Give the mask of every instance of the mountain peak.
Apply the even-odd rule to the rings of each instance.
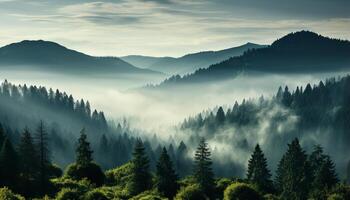
[[[4,47],[5,48],[24,48],[28,49],[28,48],[32,49],[36,48],[55,49],[67,49],[67,48],[57,43],[49,41],[41,40],[23,40],[23,41],[15,43],[10,44]]]

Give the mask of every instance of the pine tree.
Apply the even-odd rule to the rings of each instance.
[[[0,156],[0,186],[6,186],[11,188],[12,189],[16,187],[18,175],[18,159],[17,154],[12,145],[11,141],[7,138],[5,138],[4,142],[1,149]]]
[[[40,188],[40,192],[45,192],[47,189],[47,187],[49,179],[48,167],[51,165],[50,161],[48,143],[48,137],[47,133],[45,129],[44,121],[40,121],[40,122],[37,128],[36,139],[36,143],[38,150],[37,150],[39,161],[39,174]]]
[[[316,188],[326,190],[332,189],[339,181],[335,170],[335,166],[331,159],[327,156],[326,160],[325,161],[320,167],[318,171],[316,172],[315,177],[313,184],[313,187]]]
[[[272,191],[272,187],[271,174],[269,170],[267,165],[267,161],[259,145],[260,144],[257,144],[253,153],[250,160],[249,159],[247,174],[247,179],[250,183],[255,184],[258,188],[260,190],[266,193],[268,193]]]
[[[309,160],[311,167],[311,171],[313,180],[312,185],[312,189],[311,196],[316,199],[326,199],[326,192],[333,188],[339,181],[336,173],[334,164],[328,155],[325,155],[321,146],[317,145],[314,148],[314,150],[311,155],[310,154]]]
[[[294,139],[292,143],[288,145],[288,149],[284,156],[279,164],[278,169],[276,173],[277,175],[277,179],[276,181],[278,185],[277,188],[281,191],[281,195],[283,199],[290,200],[301,199],[306,199],[309,191],[311,179],[309,163],[307,160],[307,156],[305,152],[301,147],[298,139]]]
[[[165,147],[164,147],[160,156],[158,162],[156,166],[156,186],[159,192],[163,194],[166,198],[172,199],[176,194],[179,187],[178,182],[177,184],[178,177],[173,168],[173,164],[169,156]]]
[[[21,189],[22,193],[26,196],[33,194],[35,191],[34,187],[37,183],[38,175],[38,157],[33,141],[33,139],[28,129],[26,128],[23,133],[21,137],[18,149],[18,153],[20,165],[20,169]]]
[[[139,139],[137,139],[135,145],[134,150],[132,154],[133,155],[132,164],[133,165],[132,170],[130,185],[130,190],[131,194],[135,195],[140,193],[150,188],[151,184],[151,175],[149,172],[149,160],[146,154],[145,149],[143,142]]]
[[[4,142],[5,138],[5,132],[1,123],[0,124],[0,150]]]
[[[92,154],[93,152],[90,147],[90,143],[87,140],[87,136],[85,132],[85,129],[83,128],[80,133],[81,134],[79,139],[78,142],[78,146],[76,150],[77,157],[76,160],[77,165],[84,166],[84,167],[88,165],[92,162]]]
[[[206,139],[202,138],[199,144],[195,153],[195,156],[194,177],[196,181],[200,186],[203,192],[205,192],[208,196],[212,196],[214,187],[214,174],[211,167],[212,163],[211,158],[210,159],[211,154],[208,145],[205,140]]]

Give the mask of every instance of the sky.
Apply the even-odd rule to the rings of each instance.
[[[33,40],[42,39],[56,42],[68,47],[91,55],[102,56],[144,55],[157,56],[180,56],[190,53],[208,50],[217,50],[236,46],[250,42],[262,44],[268,44],[288,33],[301,30],[310,30],[326,36],[343,39],[350,39],[350,0],[344,0],[192,0],[54,0],[0,0],[0,46],[24,40]]]

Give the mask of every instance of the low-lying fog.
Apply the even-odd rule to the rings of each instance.
[[[187,117],[198,113],[204,110],[212,108],[218,105],[233,105],[234,101],[242,101],[245,97],[246,99],[262,96],[269,97],[275,94],[279,86],[283,86],[287,85],[292,91],[298,86],[304,86],[308,83],[316,84],[321,80],[325,80],[326,78],[340,75],[344,75],[347,73],[329,73],[306,75],[271,75],[241,76],[229,81],[207,84],[196,84],[176,89],[158,91],[154,90],[141,92],[133,89],[149,84],[149,78],[135,76],[124,78],[112,76],[102,76],[98,77],[88,76],[81,77],[74,75],[46,73],[19,71],[2,71],[0,75],[1,82],[5,79],[16,84],[39,85],[61,90],[73,95],[76,98],[82,98],[90,101],[92,107],[104,111],[108,119],[119,120],[124,117],[130,120],[131,126],[150,131],[155,131],[162,135],[166,135],[168,126],[176,125]]]

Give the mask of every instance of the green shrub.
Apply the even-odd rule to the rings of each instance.
[[[56,191],[55,191],[56,193],[61,190],[65,188],[68,188],[77,190],[78,192],[83,194],[84,193],[92,189],[93,187],[93,185],[87,179],[79,180],[73,180],[68,178],[62,177],[63,178],[52,179],[51,181],[54,186]]]
[[[334,194],[330,195],[327,199],[328,200],[345,200],[347,199],[343,198],[343,196],[339,194]]]
[[[187,176],[185,177],[179,181],[179,186],[182,187],[180,188],[185,187],[196,184],[196,181],[194,177],[192,176]]]
[[[61,177],[63,173],[61,168],[59,166],[52,164],[54,165],[49,165],[48,168],[49,177],[52,178],[57,178]]]
[[[56,197],[56,200],[79,200],[82,194],[81,192],[76,189],[67,188],[63,188],[60,192],[59,191]]]
[[[126,187],[129,182],[130,182],[132,170],[132,163],[130,162],[127,163],[117,168],[106,171],[105,175],[106,179],[106,184],[109,185],[118,185],[124,187]]]
[[[138,194],[138,195],[131,198],[129,199],[132,200],[167,200],[167,198],[163,198],[156,190],[150,190],[143,192],[140,194]]]
[[[85,178],[89,180],[89,181],[97,186],[101,186],[104,182],[105,178],[105,176],[101,169],[97,164],[93,163],[91,163],[86,166],[77,165],[75,163],[68,166],[66,172],[66,176],[75,180],[81,180]]]
[[[350,186],[345,184],[339,184],[334,188],[333,189],[331,193],[337,196],[343,197],[342,198],[347,200],[350,199]],[[333,198],[337,198],[339,197],[335,197]]]
[[[223,195],[224,191],[227,187],[233,183],[233,181],[227,178],[221,178],[217,180],[216,181],[216,198],[221,199],[223,199]]]
[[[197,184],[193,184],[195,185],[190,185],[186,187],[181,188],[181,189],[178,193],[175,198],[175,200],[203,200],[207,199],[203,192],[201,190],[199,185]]]
[[[224,200],[242,200],[258,200],[263,199],[259,193],[250,185],[245,183],[241,183],[237,182],[232,184],[228,187],[226,189],[224,193]]]
[[[279,200],[281,199],[277,196],[272,194],[266,194],[265,196],[264,194],[264,199],[267,200]]]
[[[0,188],[0,199],[3,200],[25,200],[24,197],[21,196],[17,194],[14,194],[11,190],[6,187],[2,187],[4,188]]]
[[[86,200],[108,200],[108,199],[104,193],[98,190],[93,190],[91,191],[90,191],[85,194],[83,199]]]

